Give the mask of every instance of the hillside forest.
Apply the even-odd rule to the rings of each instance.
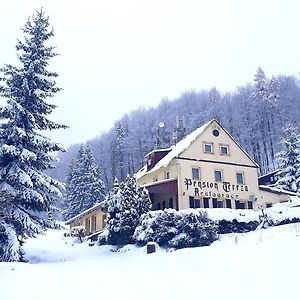
[[[299,128],[300,124],[300,83],[297,77],[283,75],[267,77],[261,67],[257,69],[253,82],[237,88],[234,92],[221,93],[215,88],[197,91],[193,90],[182,93],[179,98],[171,100],[164,98],[157,107],[146,108],[141,107],[136,110],[126,114],[114,124],[113,128],[88,142],[99,166],[101,176],[107,191],[111,189],[115,176],[120,181],[124,181],[128,173],[131,175],[144,165],[144,156],[155,148],[166,148],[176,143],[186,135],[214,117],[224,126],[235,139],[254,159],[260,166],[259,173],[264,174],[277,169],[275,154],[281,150],[280,140],[283,134],[283,128],[287,122]],[[67,152],[58,154],[60,161],[55,169],[48,171],[49,175],[60,181],[65,182],[67,169],[81,146],[77,144],[70,147]]]

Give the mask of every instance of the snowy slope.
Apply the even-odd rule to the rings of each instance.
[[[32,263],[0,263],[0,283],[1,299],[6,300],[18,299],[33,300],[87,299],[91,297],[98,299],[204,299],[283,299],[294,298],[298,293],[298,278],[297,274],[300,267],[299,255],[300,245],[300,224],[292,224],[244,234],[232,234],[223,236],[220,240],[208,247],[178,250],[174,252],[167,252],[160,250],[156,253],[147,255],[144,248],[137,248],[133,246],[127,246],[119,252],[112,252],[109,247],[90,247],[86,244],[76,244],[72,246],[70,239],[63,238],[62,231],[49,231],[47,235],[28,241],[25,248],[27,257]]]

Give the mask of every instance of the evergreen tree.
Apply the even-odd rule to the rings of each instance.
[[[148,212],[151,207],[151,202],[147,191],[137,185],[136,179],[127,176],[126,182],[119,185],[119,187],[115,180],[112,196],[108,199],[108,215],[106,221],[106,243],[113,245],[123,245],[135,242],[133,236],[136,228],[139,224],[141,215]]]
[[[73,179],[75,171],[75,160],[73,157],[70,164],[68,167],[66,175],[65,184],[65,191],[62,205],[63,209],[63,215],[66,220],[70,218],[74,215],[73,212],[74,208],[78,207],[75,203],[74,194],[74,188],[75,188]]]
[[[300,149],[299,151],[300,143],[300,136],[298,132],[298,128],[291,125],[292,124],[287,124],[284,130],[284,135],[281,141],[283,145],[284,149],[276,155],[278,160],[278,164],[279,172],[277,173],[278,179],[275,185],[278,188],[294,192],[300,191]]]
[[[116,128],[115,136],[111,144],[111,158],[112,172],[112,176],[113,178],[117,177],[122,181],[126,180],[125,179],[125,168],[124,170],[125,164],[124,165],[125,159],[125,130],[121,122],[118,122]]]
[[[52,97],[60,90],[53,79],[58,76],[55,72],[47,71],[48,60],[57,55],[54,51],[54,47],[44,45],[53,35],[53,30],[49,29],[49,20],[41,10],[28,20],[23,29],[24,41],[18,41],[16,48],[21,66],[6,65],[1,69],[2,75],[0,89],[0,96],[7,98],[7,105],[0,108],[0,193],[6,196],[2,198],[2,208],[5,212],[5,216],[0,219],[1,234],[0,243],[0,261],[19,261],[23,259],[21,244],[22,237],[31,237],[54,225],[52,221],[46,219],[46,214],[57,197],[61,197],[62,184],[43,173],[47,169],[53,167],[53,152],[63,150],[60,146],[41,134],[42,131],[63,128],[67,127],[50,121],[47,117],[56,106],[45,101],[48,97]]]
[[[71,163],[68,175],[66,179],[66,186],[65,205],[66,209],[65,214],[65,218],[70,218],[93,206],[96,203],[100,201],[104,197],[105,193],[105,187],[103,182],[100,177],[100,170],[93,155],[90,145],[84,145],[82,144],[78,152],[77,157],[75,163]]]

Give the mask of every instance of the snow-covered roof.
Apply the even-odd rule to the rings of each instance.
[[[101,209],[101,204],[104,202],[102,201],[98,203],[97,203],[93,206],[90,208],[88,208],[88,209],[73,217],[66,221],[65,224],[68,225],[73,222],[79,219],[85,215],[86,215],[94,211],[99,209],[100,211]]]
[[[283,194],[287,194],[293,196],[297,196],[297,193],[292,192],[288,191],[273,187],[269,186],[261,185],[259,185],[259,189],[261,189],[261,190],[269,192],[279,194],[277,193]]]
[[[136,178],[138,179],[145,175],[145,174],[149,174],[156,171],[162,167],[167,167],[171,160],[177,157],[189,147],[205,130],[213,121],[217,122],[218,124],[247,156],[256,166],[258,166],[256,162],[250,157],[234,139],[226,129],[222,127],[220,123],[216,120],[212,119],[200,127],[189,134],[183,139],[175,145],[174,145],[169,148],[165,149],[166,150],[171,150],[166,156],[159,161],[157,163],[151,170],[147,171],[147,167],[146,165],[141,168],[136,174]],[[153,151],[148,154],[146,155],[148,155],[153,152]]]
[[[166,167],[170,162],[170,161],[176,157],[184,151],[197,139],[199,135],[203,133],[204,131],[210,124],[213,120],[210,120],[210,121],[206,123],[188,135],[174,146],[170,147],[172,150],[163,158],[150,170],[145,172],[141,172],[144,168],[144,167],[136,173],[136,178],[138,179],[140,178],[147,173],[151,173],[156,171],[162,167]]]
[[[145,164],[142,168],[135,173],[136,180],[137,179],[138,179],[144,176],[147,172],[147,164]]]
[[[171,182],[177,180],[177,178],[170,178],[169,179],[159,180],[161,181],[156,181],[146,184],[140,186],[142,187],[148,187],[158,185],[165,183]]]
[[[171,151],[174,146],[172,146],[167,148],[161,149],[155,149],[146,154],[145,157],[146,157],[152,154],[153,153],[158,152],[162,152]]]
[[[264,177],[267,176],[274,174],[275,174],[280,170],[276,169],[278,170],[271,171],[258,177],[259,179]]]

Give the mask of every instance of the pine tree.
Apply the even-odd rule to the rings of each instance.
[[[280,143],[283,144],[284,150],[283,150],[277,154],[279,172],[277,173],[278,179],[275,185],[278,188],[294,192],[300,191],[300,148],[300,135],[298,132],[298,128],[291,125],[292,124],[287,124],[284,130],[284,135]]]
[[[66,179],[66,184],[65,207],[65,218],[71,218],[74,216],[91,207],[95,204],[103,199],[105,195],[105,187],[103,182],[101,179],[100,170],[93,155],[90,145],[84,145],[82,144],[78,152],[75,162],[70,164],[68,175]]]
[[[63,209],[63,216],[64,216],[66,220],[70,218],[74,215],[73,211],[75,206],[76,207],[78,206],[75,204],[74,195],[74,183],[73,179],[75,171],[75,165],[76,163],[74,158],[73,157],[70,164],[68,167],[66,175],[65,184],[65,191],[62,205]]]
[[[121,122],[118,122],[115,130],[116,130],[114,139],[111,143],[111,158],[112,172],[112,176],[113,178],[117,177],[122,181],[126,180],[125,179],[125,130]]]
[[[41,10],[28,20],[23,29],[24,41],[18,41],[16,48],[20,66],[5,65],[1,70],[3,74],[0,87],[0,96],[7,98],[7,105],[0,109],[0,193],[6,195],[2,199],[2,208],[5,212],[5,216],[0,219],[1,234],[0,241],[0,261],[19,261],[24,259],[21,247],[21,237],[32,237],[55,224],[44,217],[57,197],[61,197],[62,184],[43,173],[47,168],[52,168],[54,160],[52,152],[63,150],[60,146],[41,134],[42,131],[63,128],[67,127],[50,121],[47,117],[56,106],[47,102],[47,98],[52,97],[60,90],[53,79],[58,76],[57,73],[48,71],[47,68],[49,59],[58,55],[53,51],[54,47],[44,45],[53,35],[53,30],[49,29],[49,20]]]
[[[151,207],[151,202],[147,191],[137,185],[136,179],[127,176],[126,182],[119,185],[115,182],[113,192],[108,201],[108,215],[106,221],[106,243],[113,245],[122,245],[132,243],[134,243],[134,232],[140,221],[141,215],[148,212]]]

